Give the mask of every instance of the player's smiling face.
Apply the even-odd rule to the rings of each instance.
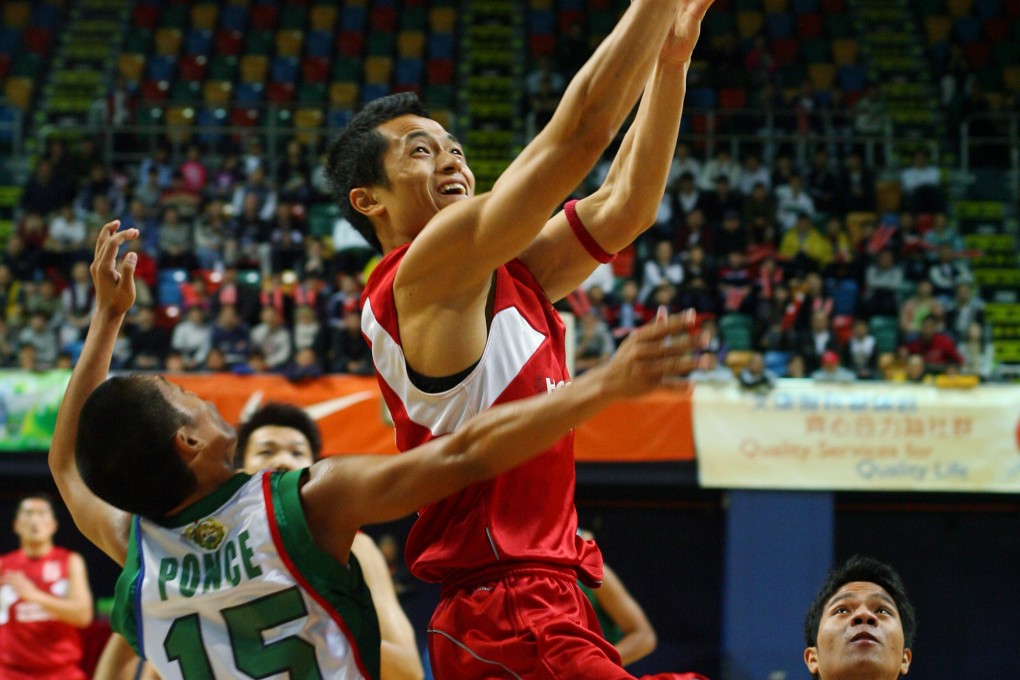
[[[388,186],[373,189],[398,229],[404,233],[417,234],[440,209],[474,195],[475,179],[467,164],[462,145],[435,120],[412,115],[404,115],[383,123],[377,129],[386,138],[388,145],[383,158]]]

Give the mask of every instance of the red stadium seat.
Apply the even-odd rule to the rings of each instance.
[[[6,54],[0,54],[0,79],[6,78],[9,72],[12,60],[10,55]]]
[[[364,38],[362,33],[354,31],[342,31],[337,42],[339,54],[345,56],[359,57],[362,55],[364,46]]]
[[[178,63],[179,75],[181,79],[189,81],[204,81],[207,64],[207,60],[205,56],[186,55],[179,58]]]
[[[144,100],[159,101],[166,99],[168,93],[169,87],[167,82],[163,81],[146,80],[141,83],[140,99]]]
[[[370,17],[370,26],[373,31],[384,33],[393,33],[396,29],[398,15],[396,9],[391,7],[376,7],[371,10]]]
[[[550,34],[536,34],[529,37],[529,49],[530,53],[533,57],[542,56],[550,56],[554,53],[556,45],[556,39],[554,35]]]
[[[820,6],[823,13],[827,15],[834,14],[842,14],[846,12],[846,0],[820,0]]]
[[[33,27],[25,30],[23,34],[23,45],[29,51],[41,55],[48,55],[53,36],[49,29],[37,27]]]
[[[793,64],[797,62],[799,49],[798,40],[791,38],[780,38],[772,41],[772,53],[777,66],[784,66]]]
[[[427,68],[429,84],[438,85],[445,85],[452,84],[454,73],[454,64],[452,60],[440,59],[430,59]]]
[[[570,10],[564,9],[559,12],[558,19],[558,26],[560,31],[565,33],[574,25],[579,24],[583,25],[585,20],[585,15],[583,11],[579,10]]]
[[[214,37],[214,49],[217,54],[227,56],[239,56],[241,52],[243,41],[242,33],[238,31],[222,30],[217,31]]]
[[[132,12],[132,18],[131,23],[133,27],[141,28],[154,29],[158,23],[159,15],[159,5],[155,4],[136,4]]]
[[[1009,39],[1009,32],[1014,22],[1009,17],[995,17],[986,20],[983,27],[985,37],[991,41],[996,42],[1003,42]]]
[[[303,82],[316,83],[323,83],[327,81],[329,77],[330,65],[330,60],[324,57],[306,57],[302,60],[301,67]]]
[[[817,13],[807,13],[796,16],[796,30],[800,38],[804,39],[817,38],[822,36],[824,28],[822,15]]]
[[[270,82],[267,86],[266,92],[267,100],[271,102],[284,103],[293,101],[295,92],[295,87],[293,83]]]
[[[275,30],[278,16],[278,9],[275,5],[263,4],[258,4],[253,7],[251,11],[251,25],[254,30],[263,31]]]
[[[748,98],[747,90],[742,88],[725,88],[718,91],[718,103],[721,109],[726,109],[737,110],[747,108]]]
[[[962,47],[969,64],[972,68],[982,68],[988,65],[990,58],[990,45],[985,42],[976,42]]]

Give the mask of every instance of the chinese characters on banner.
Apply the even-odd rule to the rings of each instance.
[[[703,486],[742,488],[864,490],[1020,491],[1020,387],[990,386],[967,390],[946,390],[933,387],[880,384],[845,386],[822,386],[800,381],[781,381],[777,388],[765,395],[742,393],[736,388],[697,387],[694,394],[693,421],[700,482]]]

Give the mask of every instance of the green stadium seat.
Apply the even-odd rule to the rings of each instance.
[[[872,335],[875,339],[879,352],[895,352],[899,344],[899,326],[898,319],[893,317],[874,316],[870,322],[870,330]]]
[[[721,317],[719,321],[720,334],[728,350],[733,351],[740,351],[751,350],[753,346],[753,319],[749,315],[733,313]]]

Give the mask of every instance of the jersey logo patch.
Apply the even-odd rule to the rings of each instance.
[[[207,518],[191,524],[184,531],[185,538],[204,550],[215,550],[220,544],[224,538],[226,533],[225,528],[219,521],[214,518]]]

